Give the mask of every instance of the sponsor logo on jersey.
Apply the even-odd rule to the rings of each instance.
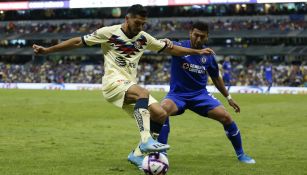
[[[200,74],[206,74],[206,67],[201,65],[191,64],[185,62],[185,63],[182,64],[182,68],[191,72],[197,73]]]

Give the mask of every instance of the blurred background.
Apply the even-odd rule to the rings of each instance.
[[[8,84],[25,83],[76,83],[99,84],[104,73],[102,56],[100,46],[80,48],[76,50],[42,56],[35,56],[31,48],[34,43],[46,46],[52,45],[75,36],[82,36],[92,32],[101,27],[116,24],[123,22],[127,6],[138,3],[148,7],[149,17],[145,31],[159,39],[169,38],[175,41],[184,39],[188,39],[190,26],[195,21],[206,21],[210,26],[208,46],[214,49],[217,55],[216,59],[220,63],[222,74],[224,61],[229,59],[231,66],[231,77],[230,82],[232,86],[266,86],[266,67],[272,67],[272,79],[273,87],[307,87],[307,3],[302,1],[282,0],[144,0],[123,1],[119,0],[76,0],[64,1],[60,0],[46,1],[41,0],[21,1],[1,0],[0,5],[0,79],[1,88],[9,87]],[[140,62],[138,69],[139,83],[146,85],[168,85],[170,77],[170,56],[146,51]]]

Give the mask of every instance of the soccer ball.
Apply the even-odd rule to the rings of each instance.
[[[156,153],[151,153],[145,157],[142,163],[142,168],[146,175],[165,175],[168,170],[169,166],[168,158],[163,154],[162,153],[154,152]]]

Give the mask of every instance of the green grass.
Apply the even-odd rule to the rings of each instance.
[[[106,102],[99,91],[48,91],[26,90],[0,90],[0,175],[96,175],[137,175],[142,173],[126,161],[127,154],[137,145],[139,138],[135,121],[119,109]],[[232,94],[241,107],[242,113],[237,115],[226,105],[240,128],[242,134],[245,151],[256,159],[257,165],[247,165],[239,163],[234,156],[234,152],[230,143],[225,136],[221,125],[215,121],[200,117],[189,111],[179,117],[172,117],[171,122],[172,129],[170,136],[171,149],[169,153],[170,169],[168,174],[173,175],[259,175],[301,175],[307,173],[307,95],[256,95]],[[159,100],[166,94],[162,93],[152,93]],[[225,101],[221,96],[215,95],[224,102]]]

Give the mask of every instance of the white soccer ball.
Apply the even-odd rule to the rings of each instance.
[[[142,168],[146,175],[165,175],[168,170],[169,166],[168,158],[163,154],[161,153],[155,152],[157,153],[151,153],[145,157],[142,163]]]

